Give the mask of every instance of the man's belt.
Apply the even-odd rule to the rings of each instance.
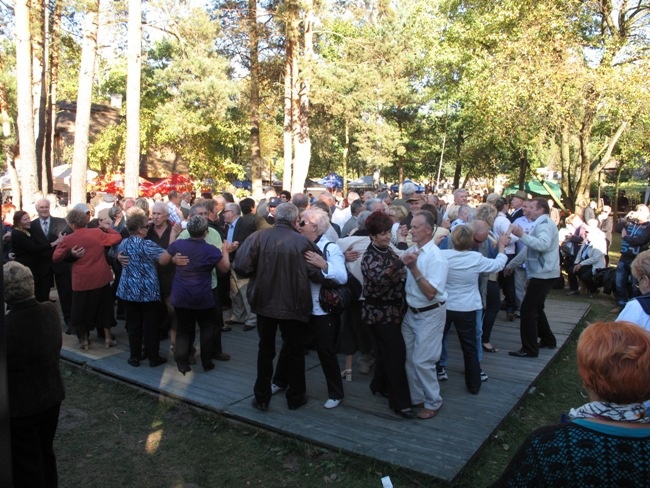
[[[428,311],[433,310],[445,304],[447,302],[438,302],[438,303],[425,307],[421,308],[409,307],[410,310],[415,314],[416,314]]]

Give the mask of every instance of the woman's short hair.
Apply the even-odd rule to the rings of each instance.
[[[389,216],[393,215],[397,222],[400,222],[406,218],[408,214],[407,208],[401,205],[392,205],[388,208],[387,212]]]
[[[74,225],[78,228],[82,228],[87,226],[88,222],[88,215],[83,210],[71,209],[66,216],[66,220],[71,227]]]
[[[472,229],[469,225],[457,225],[451,233],[451,241],[454,249],[458,251],[465,251],[471,249],[473,243],[474,233]]]
[[[316,224],[317,228],[318,235],[323,235],[327,231],[330,226],[330,220],[328,215],[324,211],[319,208],[314,207],[306,210],[301,214],[301,218],[306,218]]]
[[[23,216],[28,214],[28,212],[21,210],[14,212],[13,223],[14,227],[17,226],[21,227],[21,220]]]
[[[359,230],[366,230],[365,223],[367,219],[371,214],[371,212],[366,210],[363,211],[358,214],[357,219],[357,224],[356,229]]]
[[[143,210],[148,217],[149,213],[149,203],[146,198],[141,197],[137,199],[136,198],[134,206],[139,208]]]
[[[495,209],[496,207],[497,211],[497,212],[501,212],[505,209],[504,208],[508,206],[508,203],[506,199],[502,197],[500,197],[494,200]]]
[[[475,213],[474,220],[480,220],[488,223],[490,227],[492,227],[497,214],[497,210],[495,206],[487,203],[483,203],[478,206]]]
[[[187,230],[192,238],[198,238],[203,237],[208,229],[208,222],[206,218],[202,216],[198,215],[194,215],[189,218],[187,222]]]
[[[127,218],[126,225],[128,232],[133,235],[138,233],[142,228],[147,228],[148,220],[144,213],[134,213]]]
[[[31,270],[27,267],[15,261],[9,261],[3,266],[4,284],[4,301],[10,304],[18,303],[34,297],[34,279]]]
[[[117,214],[122,211],[122,208],[116,205],[116,206],[111,207],[108,211],[108,217],[112,220],[114,221]]]
[[[586,388],[600,401],[624,404],[643,402],[650,398],[650,333],[638,325],[628,322],[598,322],[587,327],[580,336],[577,347],[578,372]]]
[[[369,235],[378,235],[384,232],[390,231],[392,229],[393,223],[392,219],[382,210],[375,210],[366,218],[365,223],[365,227]]]
[[[631,265],[631,271],[634,277],[638,280],[644,276],[648,276],[650,280],[650,250],[646,250],[638,254],[634,260]]]
[[[458,214],[460,210],[460,205],[455,204],[451,204],[453,205],[448,206],[447,213],[447,217],[450,222],[452,222],[458,219]]]

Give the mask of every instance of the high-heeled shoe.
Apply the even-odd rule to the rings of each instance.
[[[346,369],[341,372],[341,377],[347,382],[351,382],[352,380],[352,369]]]
[[[85,340],[81,342],[80,341],[79,347],[85,351],[88,351],[90,346],[90,345],[89,341]]]
[[[371,385],[370,384],[370,389],[373,395],[373,396],[377,394],[378,393],[382,396],[386,398],[389,398],[389,396],[386,392],[380,391],[376,389]]]
[[[183,374],[185,377],[186,373],[187,373],[192,371],[190,366],[188,365],[180,365],[179,363],[178,368],[179,372]]]
[[[105,348],[108,349],[117,345],[117,341],[114,339],[106,339],[105,342]]]

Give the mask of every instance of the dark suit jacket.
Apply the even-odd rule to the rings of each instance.
[[[254,232],[256,231],[255,216],[251,214],[247,214],[249,215],[242,216],[238,219],[234,230],[233,237],[233,241],[237,241],[239,243],[240,247],[246,239]],[[230,256],[231,264],[234,260],[236,255],[236,251],[232,251],[229,256]]]
[[[40,244],[54,242],[58,237],[61,232],[67,235],[73,232],[69,227],[65,219],[51,216],[47,236],[44,235],[39,217],[31,222],[31,226],[30,231],[35,241]],[[57,274],[71,271],[71,262],[52,263],[52,255],[55,249],[50,247],[39,255],[38,271],[40,276],[47,275],[51,269]]]
[[[39,303],[34,298],[27,301],[12,305],[10,312],[4,319],[7,333],[7,361],[9,404],[11,417],[26,417],[42,412],[64,400],[64,389],[59,367],[59,356],[62,345],[62,335],[58,309],[51,302]]]
[[[514,222],[518,218],[523,216],[523,208],[521,207],[511,214],[508,215],[508,220],[509,218],[510,222]]]

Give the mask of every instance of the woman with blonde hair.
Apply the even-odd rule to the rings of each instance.
[[[495,486],[529,487],[534,486],[650,486],[650,418],[642,402],[650,398],[650,333],[637,325],[629,322],[600,322],[588,326],[581,334],[577,348],[578,372],[582,380],[590,402],[568,412],[569,422],[540,428],[531,434],[519,450]]]

